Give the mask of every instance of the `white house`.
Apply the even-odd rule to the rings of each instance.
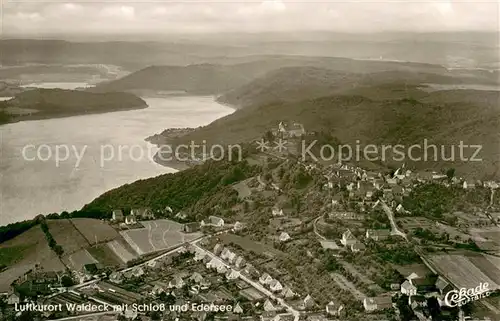
[[[264,285],[270,284],[273,280],[273,279],[268,273],[264,273],[264,275],[263,273],[259,279],[259,282]]]
[[[342,235],[341,244],[345,246],[350,246],[358,242],[354,235],[352,233],[348,228]]]
[[[377,230],[371,229],[367,229],[366,232],[366,238],[375,240],[376,241],[387,239],[390,235],[390,230],[386,229],[381,229]]]
[[[316,304],[313,298],[308,294],[304,299],[302,303],[302,304],[305,310],[310,309],[316,306]]]
[[[296,295],[288,286],[284,288],[281,293],[282,296],[288,299],[295,297]]]
[[[463,183],[463,188],[466,189],[474,189],[476,186],[475,182],[472,180],[465,180]]]
[[[282,285],[278,280],[274,280],[268,285],[270,286],[270,290],[274,292],[279,292],[283,290],[283,286]]]
[[[406,295],[409,296],[413,296],[417,294],[417,288],[409,280],[405,280],[401,285],[400,289],[401,293]]]
[[[225,224],[223,219],[219,217],[215,216],[209,216],[209,224],[213,226],[219,227],[223,227],[224,225]]]
[[[117,210],[113,210],[112,215],[112,220],[116,222],[122,222],[124,218],[124,216],[122,210],[118,209]]]
[[[276,309],[274,305],[273,305],[269,299],[268,299],[264,302],[263,307],[264,311],[268,311],[266,312],[272,311],[276,311]]]
[[[389,296],[379,296],[377,297],[373,297],[365,298],[363,301],[363,305],[365,309],[366,312],[374,312],[372,311],[387,309],[392,308],[392,298]]]
[[[272,208],[272,215],[275,216],[283,216],[284,214],[283,210],[280,208],[276,206]]]
[[[229,269],[231,270],[228,270],[226,274],[226,278],[229,280],[233,280],[238,279],[240,275],[239,272],[233,269]]]
[[[233,312],[237,314],[242,314],[243,312],[243,310],[239,304],[239,302],[238,302],[233,309]]]
[[[240,256],[236,258],[235,263],[234,263],[237,268],[241,268],[244,267],[245,263],[246,263],[245,259],[241,256]]]
[[[19,304],[20,302],[20,298],[17,294],[13,293],[9,295],[7,299],[7,303],[8,305],[12,305]]]
[[[290,235],[288,233],[284,232],[282,232],[279,237],[279,241],[281,242],[285,242],[291,239]]]
[[[331,301],[326,305],[325,309],[327,314],[333,316],[338,316],[340,313],[341,315],[342,310],[344,310],[344,306],[341,304],[336,304],[332,301]]]
[[[134,214],[130,214],[130,215],[125,216],[125,224],[130,225],[136,224],[137,222],[136,216]]]

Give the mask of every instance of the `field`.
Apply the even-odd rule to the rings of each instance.
[[[76,228],[83,236],[88,242],[92,244],[110,241],[119,237],[119,233],[106,222],[101,220],[85,218],[75,218],[70,220]]]
[[[87,240],[83,236],[74,226],[70,220],[64,219],[59,219],[57,220],[47,220],[49,231],[57,243],[58,245],[62,246],[64,251],[64,255],[69,255],[78,251],[88,246],[89,244]]]
[[[0,292],[9,291],[10,283],[34,267],[38,263],[47,271],[61,271],[65,269],[64,265],[52,250],[48,246],[44,233],[39,226],[35,226],[24,233],[10,240],[5,242],[0,245],[0,250],[3,256],[7,258],[10,262],[6,261],[2,261],[3,264],[10,263],[5,271],[0,273]],[[23,249],[18,255],[14,253],[18,250]]]
[[[260,254],[264,255],[270,258],[273,258],[278,255],[283,253],[277,250],[270,246],[264,245],[266,244],[259,243],[247,238],[232,234],[223,234],[219,236],[219,237],[224,244],[229,245],[230,243],[234,243],[242,248],[246,251],[251,251]]]
[[[142,255],[154,252],[171,248],[200,237],[203,234],[197,233],[186,234],[182,232],[182,224],[167,220],[155,220],[153,221],[143,221],[144,228],[124,231],[120,232],[123,237],[137,253],[137,254]]]
[[[99,261],[94,258],[86,249],[82,249],[64,258],[64,262],[72,269],[79,271],[82,271],[83,267],[87,264],[98,263]]]
[[[122,263],[125,263],[134,259],[138,256],[137,255],[131,252],[122,244],[118,241],[116,240],[112,240],[114,241],[109,242],[106,244],[113,253],[120,259]]]
[[[455,286],[460,287],[470,288],[478,286],[482,282],[488,282],[491,290],[500,289],[500,271],[498,266],[492,263],[493,259],[480,255],[471,255],[455,254],[453,255],[437,255],[429,257],[429,261],[437,270],[441,274],[451,281]]]
[[[87,248],[88,253],[106,267],[111,266],[116,266],[121,265],[124,263],[109,246],[108,244],[99,244],[92,247]]]

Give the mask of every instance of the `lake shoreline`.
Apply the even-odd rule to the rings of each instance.
[[[141,180],[190,168],[181,162],[160,163],[152,158],[157,151],[156,146],[143,138],[153,133],[158,133],[167,128],[184,128],[204,126],[234,111],[216,102],[213,96],[187,96],[175,97],[170,95],[164,98],[156,97],[152,98],[142,97],[149,107],[131,108],[95,113],[89,113],[56,117],[39,117],[39,123],[16,121],[7,124],[11,126],[0,126],[0,135],[4,138],[2,162],[2,184],[9,187],[1,197],[0,225],[4,226],[8,224],[31,219],[41,213],[46,214],[77,210],[97,197],[115,188]],[[42,154],[46,156],[49,147],[54,153],[58,146],[69,146],[71,154],[57,166],[53,158],[46,161],[39,159],[32,160],[39,146],[45,147]],[[29,159],[24,159],[21,152],[25,146],[36,146],[29,149]],[[75,147],[82,157],[76,168],[77,157],[73,149]],[[101,167],[100,159],[105,156],[105,168]],[[138,157],[137,151],[143,151],[146,157]],[[101,146],[106,146],[104,155]],[[81,149],[87,146],[84,154]],[[150,147],[152,154],[148,157]],[[109,159],[112,152],[115,156]],[[33,181],[38,183],[32,186]]]
[[[29,116],[22,116],[18,118],[11,119],[7,122],[0,124],[0,126],[10,124],[27,121],[33,121],[53,119],[66,118],[73,117],[86,116],[100,114],[104,114],[116,112],[131,111],[145,109],[150,107],[146,105],[147,106],[140,106],[127,108],[123,108],[110,110],[94,111],[82,113],[62,113],[54,115],[44,113],[37,115],[39,113],[37,112]]]

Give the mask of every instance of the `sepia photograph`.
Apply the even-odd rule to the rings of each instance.
[[[0,321],[400,321],[500,321],[500,1],[489,0],[0,0]]]

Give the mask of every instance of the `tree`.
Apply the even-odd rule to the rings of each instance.
[[[455,169],[453,168],[448,168],[450,169],[446,170],[446,175],[450,180],[454,177],[455,173]]]
[[[70,276],[66,275],[64,275],[61,280],[61,283],[63,287],[70,287],[74,285],[75,284],[73,280]]]

